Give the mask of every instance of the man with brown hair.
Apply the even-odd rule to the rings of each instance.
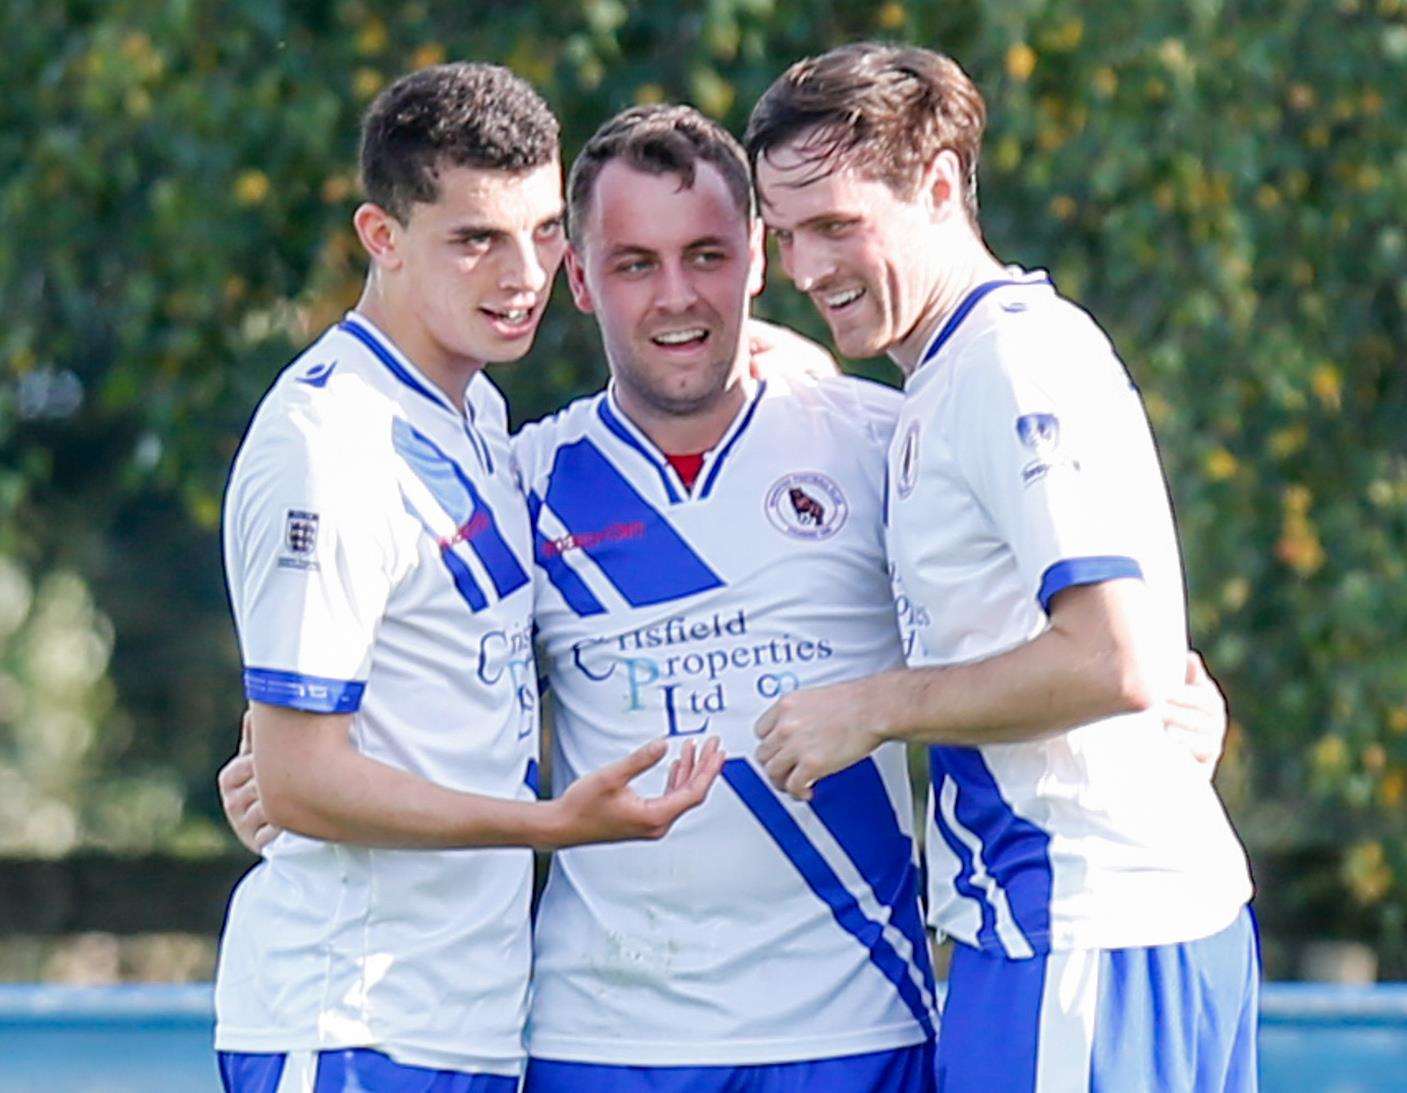
[[[1087,314],[1057,295],[1045,274],[1002,265],[984,245],[977,216],[977,163],[986,110],[977,89],[952,59],[923,49],[862,43],[798,62],[773,84],[754,109],[746,139],[764,217],[791,278],[812,300],[846,355],[890,354],[906,376],[905,395],[887,465],[888,553],[915,625],[906,668],[783,696],[757,723],[758,757],[774,784],[805,800],[821,780],[892,740],[929,743],[932,789],[928,842],[931,923],[956,942],[939,1045],[938,1084],[944,1090],[1252,1090],[1258,969],[1245,858],[1205,772],[1160,726],[1159,708],[1182,679],[1186,654],[1184,596],[1176,538],[1157,454],[1136,393],[1108,341]]]
[[[761,234],[742,148],[724,129],[687,106],[633,108],[604,123],[576,159],[567,184],[571,230],[568,273],[575,302],[599,322],[612,385],[521,431],[513,442],[534,517],[539,583],[535,607],[540,649],[556,703],[553,780],[559,791],[612,754],[665,731],[676,747],[706,731],[744,753],[754,721],[774,696],[802,684],[850,679],[903,662],[884,556],[881,502],[882,463],[899,397],[874,383],[838,376],[811,382],[751,378],[742,324],[762,280]],[[556,853],[536,925],[533,1003],[528,1028],[527,1093],[786,1093],[797,1090],[855,1093],[928,1093],[932,1088],[933,980],[921,918],[905,751],[892,744],[824,783],[809,803],[773,791],[749,758],[731,760],[699,814],[655,847]]]

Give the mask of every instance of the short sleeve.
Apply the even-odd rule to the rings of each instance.
[[[1053,598],[1065,588],[1116,579],[1144,577],[1137,553],[1138,531],[1131,526],[1121,462],[1131,457],[1124,444],[1146,426],[1137,395],[1112,350],[1091,339],[1083,349],[1087,357],[1054,361],[1024,338],[997,346],[997,351],[974,363],[960,379],[947,430],[963,475],[1014,556],[1023,581],[1047,613]]]
[[[372,646],[392,588],[395,550],[381,485],[361,447],[319,434],[315,423],[295,416],[255,424],[237,461],[226,498],[224,531],[227,579],[243,656],[245,695],[255,701],[319,713],[348,713],[358,709],[370,670]]]

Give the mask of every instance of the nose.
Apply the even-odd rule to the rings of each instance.
[[[782,252],[784,270],[792,279],[797,289],[803,292],[809,292],[828,278],[833,271],[834,265],[822,248],[799,236],[793,239],[790,246]]]
[[[547,287],[550,275],[536,242],[531,237],[515,239],[509,248],[500,274],[500,287],[508,291],[524,291],[537,294]]]
[[[690,272],[681,262],[664,262],[660,269],[660,274],[656,281],[655,306],[663,311],[670,312],[686,311],[695,304],[699,297]]]

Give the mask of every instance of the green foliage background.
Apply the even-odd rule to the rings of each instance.
[[[1230,693],[1235,725],[1220,785],[1256,863],[1263,920],[1283,945],[1305,936],[1358,937],[1378,947],[1386,974],[1407,976],[1407,386],[1402,349],[1407,298],[1407,5],[1401,0],[1128,0],[1118,5],[1049,0],[938,4],[841,0],[715,0],[689,5],[615,0],[431,2],[212,0],[9,0],[0,13],[6,91],[0,115],[0,852],[61,854],[78,847],[203,851],[224,846],[211,774],[231,748],[241,697],[220,575],[217,523],[225,470],[253,405],[282,364],[354,299],[363,269],[351,227],[357,116],[377,90],[403,70],[449,58],[496,59],[533,80],[563,117],[568,157],[606,115],[633,102],[685,98],[740,131],[752,101],[791,59],[850,39],[880,37],[936,45],[959,58],[987,95],[991,117],[981,187],[986,234],[1002,258],[1042,267],[1107,325],[1147,398],[1180,516],[1196,639]],[[528,362],[498,373],[520,420],[535,417],[603,380],[593,329],[559,299]],[[759,310],[821,335],[810,309],[774,278]],[[864,371],[894,381],[888,364],[868,361]]]

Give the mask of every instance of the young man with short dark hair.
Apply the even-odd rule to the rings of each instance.
[[[415,72],[387,89],[368,111],[361,154],[367,198],[353,220],[372,263],[359,305],[284,371],[257,410],[233,469],[225,506],[225,560],[251,707],[253,766],[268,823],[281,829],[233,896],[221,948],[216,990],[216,1042],[225,1089],[242,1093],[361,1089],[512,1093],[519,1081],[529,965],[530,848],[661,836],[681,813],[701,802],[722,761],[713,744],[682,752],[657,799],[641,799],[628,784],[665,755],[658,740],[583,778],[554,802],[537,801],[538,708],[532,650],[532,534],[510,454],[502,399],[480,371],[485,363],[518,360],[529,348],[565,247],[556,120],[530,86],[498,66],[455,64]]]

